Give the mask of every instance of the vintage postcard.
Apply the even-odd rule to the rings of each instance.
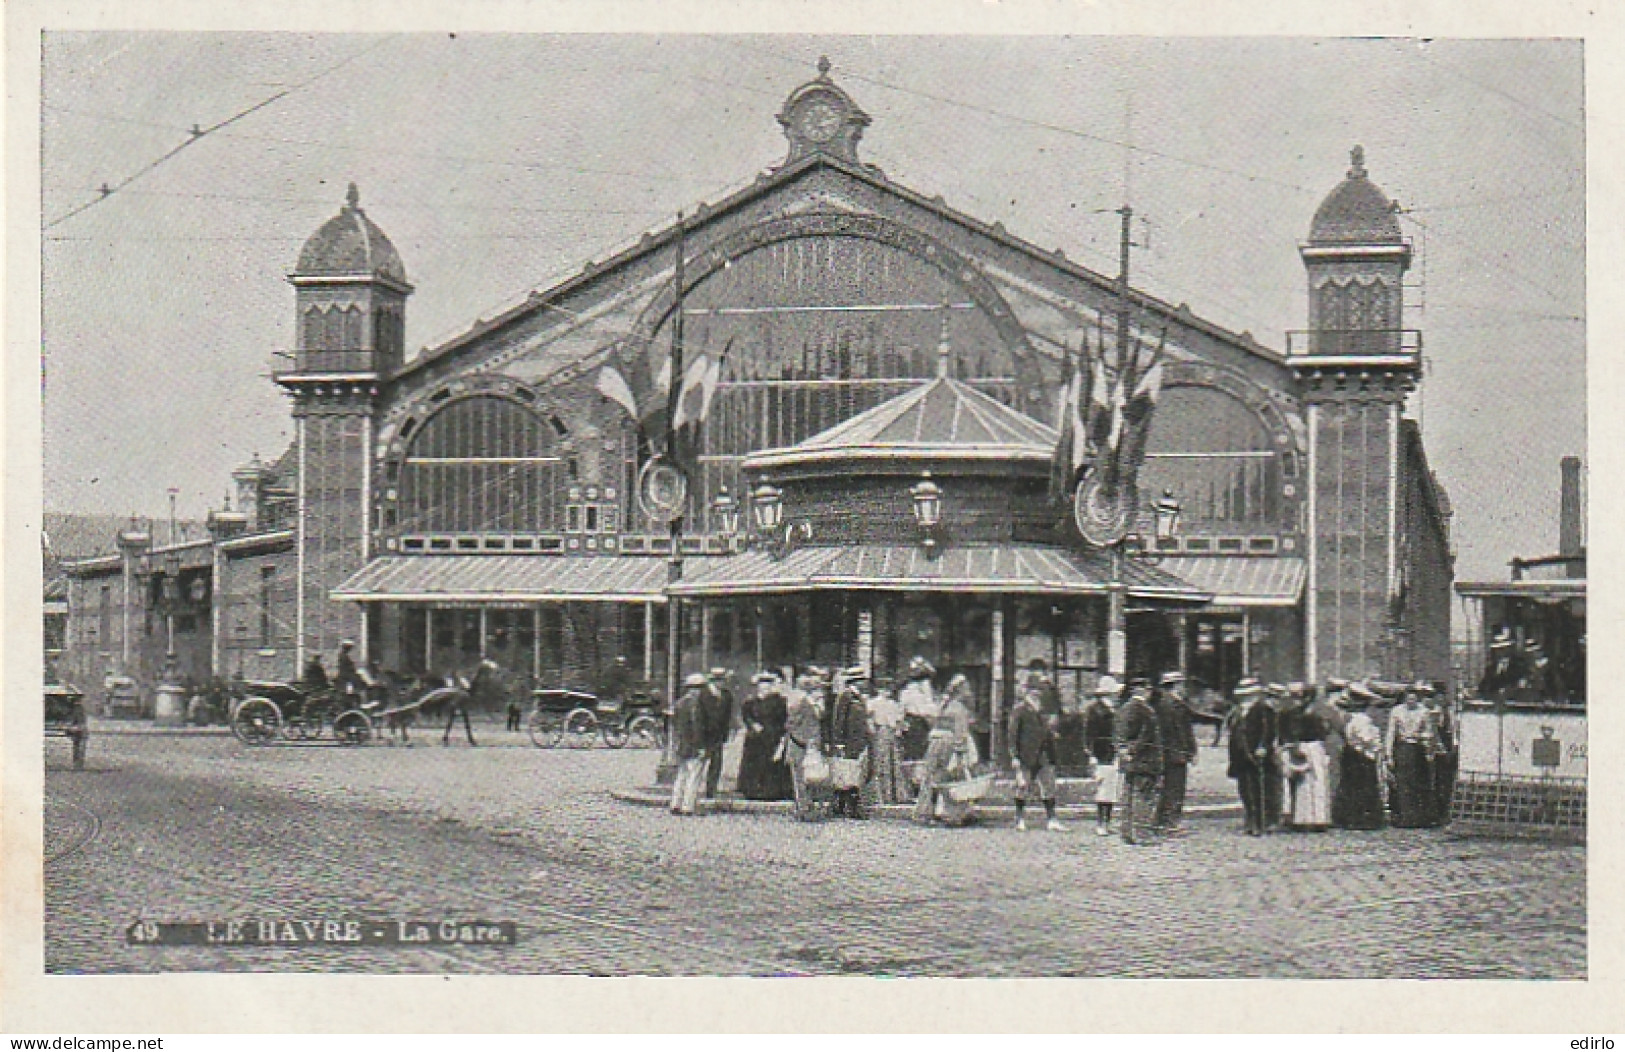
[[[1586,236],[1620,215],[1590,138],[1618,95],[1600,70],[1617,14],[1408,23],[1098,23],[1015,5],[781,23],[703,5],[633,27],[566,4],[507,19],[470,7],[377,8],[375,23],[184,7],[101,19],[44,4],[8,12],[11,325],[7,577],[15,645],[7,665],[7,890],[9,1003],[27,1030],[127,1019],[178,1029],[441,1029],[443,995],[507,1027],[1025,1028],[1017,989],[1049,1027],[1135,1028],[1173,983],[1118,984],[1110,1005],[1089,980],[1259,980],[1284,1007],[1273,1025],[1226,1006],[1166,1018],[1160,1029],[1527,1027],[1529,1006],[1569,1003],[1577,1025],[1610,961],[1588,885],[1607,812],[1590,813],[1590,754],[1614,755],[1588,709],[1588,557],[1598,388],[1587,277],[1617,249]],[[186,993],[219,975],[321,1004],[309,1019],[223,1017]],[[1314,980],[1435,980],[1374,1019]],[[605,977],[564,1015],[549,1015],[517,978]],[[693,999],[637,982],[654,976],[770,983],[697,985]],[[422,998],[364,981],[449,975]],[[812,1010],[838,988],[862,1005],[837,1021]],[[590,1014],[633,990],[650,997],[612,1020]],[[160,977],[159,999],[132,998],[131,977]],[[943,986],[934,979],[1053,981]]]

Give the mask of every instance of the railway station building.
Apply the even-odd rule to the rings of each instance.
[[[1121,296],[1114,280],[895,181],[862,157],[871,119],[821,65],[778,111],[787,151],[751,184],[410,358],[403,342],[412,287],[404,261],[355,191],[304,245],[290,277],[298,322],[296,355],[273,378],[290,399],[297,437],[254,507],[216,515],[216,531],[177,572],[209,575],[194,612],[211,672],[277,679],[354,638],[368,657],[400,672],[463,669],[485,656],[546,686],[590,688],[617,657],[658,690],[664,685],[671,605],[681,603],[683,669],[861,661],[893,675],[915,655],[970,674],[996,708],[1008,704],[1017,669],[1043,659],[1068,697],[1087,689],[1113,658],[1106,616],[1114,589],[1127,607],[1126,671],[1181,667],[1204,688],[1224,692],[1245,674],[1278,681],[1327,677],[1448,678],[1451,569],[1448,504],[1404,404],[1420,378],[1421,334],[1404,328],[1402,282],[1412,252],[1358,149],[1297,245],[1309,290],[1309,318],[1277,348],[1204,320],[1193,308],[1128,291],[1129,333],[1117,332]],[[1166,345],[1166,368],[1140,477],[1143,547],[1119,563],[1085,545],[1045,491],[1067,356],[1121,337]],[[639,473],[662,438],[654,413],[680,310],[685,353],[722,359],[679,540],[638,501]],[[121,604],[151,602],[168,553],[137,545],[73,571],[67,648],[87,670],[119,663],[109,639]],[[1177,533],[1156,536],[1153,505],[1166,494],[1179,506]],[[636,416],[599,384],[607,365],[627,381]]]

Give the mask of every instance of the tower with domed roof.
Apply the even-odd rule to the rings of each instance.
[[[327,593],[366,563],[370,556],[371,454],[380,385],[403,366],[405,300],[413,292],[400,256],[384,232],[362,211],[356,186],[351,183],[343,207],[305,242],[289,280],[295,289],[296,329],[293,370],[277,372],[275,380],[291,397],[296,428],[297,536],[296,668],[312,653],[330,658],[344,639],[355,639],[367,651],[365,616],[354,604],[331,603]]]
[[[1404,329],[1402,280],[1412,255],[1397,220],[1398,207],[1368,177],[1363,148],[1355,146],[1346,178],[1326,197],[1314,215],[1308,240],[1300,249],[1309,284],[1309,330],[1290,339],[1288,363],[1301,383],[1310,435],[1306,534],[1310,546],[1305,612],[1306,676],[1406,678],[1419,674],[1407,650],[1409,631],[1395,615],[1407,602],[1405,487],[1409,485],[1404,405],[1420,376],[1420,334]]]

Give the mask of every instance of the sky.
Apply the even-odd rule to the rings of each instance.
[[[785,142],[773,115],[826,54],[835,80],[872,116],[859,153],[894,180],[1109,275],[1116,270],[1117,207],[1127,198],[1139,218],[1133,285],[1279,350],[1306,321],[1306,285],[1298,250],[1318,202],[1342,179],[1358,142],[1373,181],[1398,202],[1417,257],[1408,276],[1406,326],[1424,331],[1425,379],[1408,404],[1453,507],[1458,580],[1504,579],[1508,559],[1556,551],[1559,457],[1586,454],[1584,51],[1573,41],[1157,38],[163,33],[47,33],[41,84],[45,509],[167,516],[170,486],[185,518],[219,507],[236,466],[283,451],[293,434],[286,401],[268,375],[293,342],[293,289],[285,282],[304,240],[340,208],[348,181],[398,249],[417,291],[408,303],[407,352],[437,344],[538,288],[544,288],[783,161]]]

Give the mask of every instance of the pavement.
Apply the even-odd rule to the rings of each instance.
[[[615,799],[653,781],[654,752],[536,749],[497,726],[477,727],[481,748],[419,732],[415,748],[291,744],[251,749],[222,734],[128,734],[94,737],[87,771],[71,771],[65,750],[46,750],[46,967],[51,974],[192,971],[703,975],[1155,976],[1160,977],[1584,978],[1586,974],[1586,848],[1465,839],[1432,829],[1242,837],[1233,812],[1196,813],[1188,837],[1141,848],[1094,835],[1088,821],[1061,832],[1016,832],[1003,814],[971,829],[947,830],[886,821],[797,823],[776,812],[680,817]],[[521,935],[515,946],[318,948],[126,946],[123,931],[134,920],[335,917],[513,920]],[[1207,755],[1200,794],[1226,785],[1217,756]]]

